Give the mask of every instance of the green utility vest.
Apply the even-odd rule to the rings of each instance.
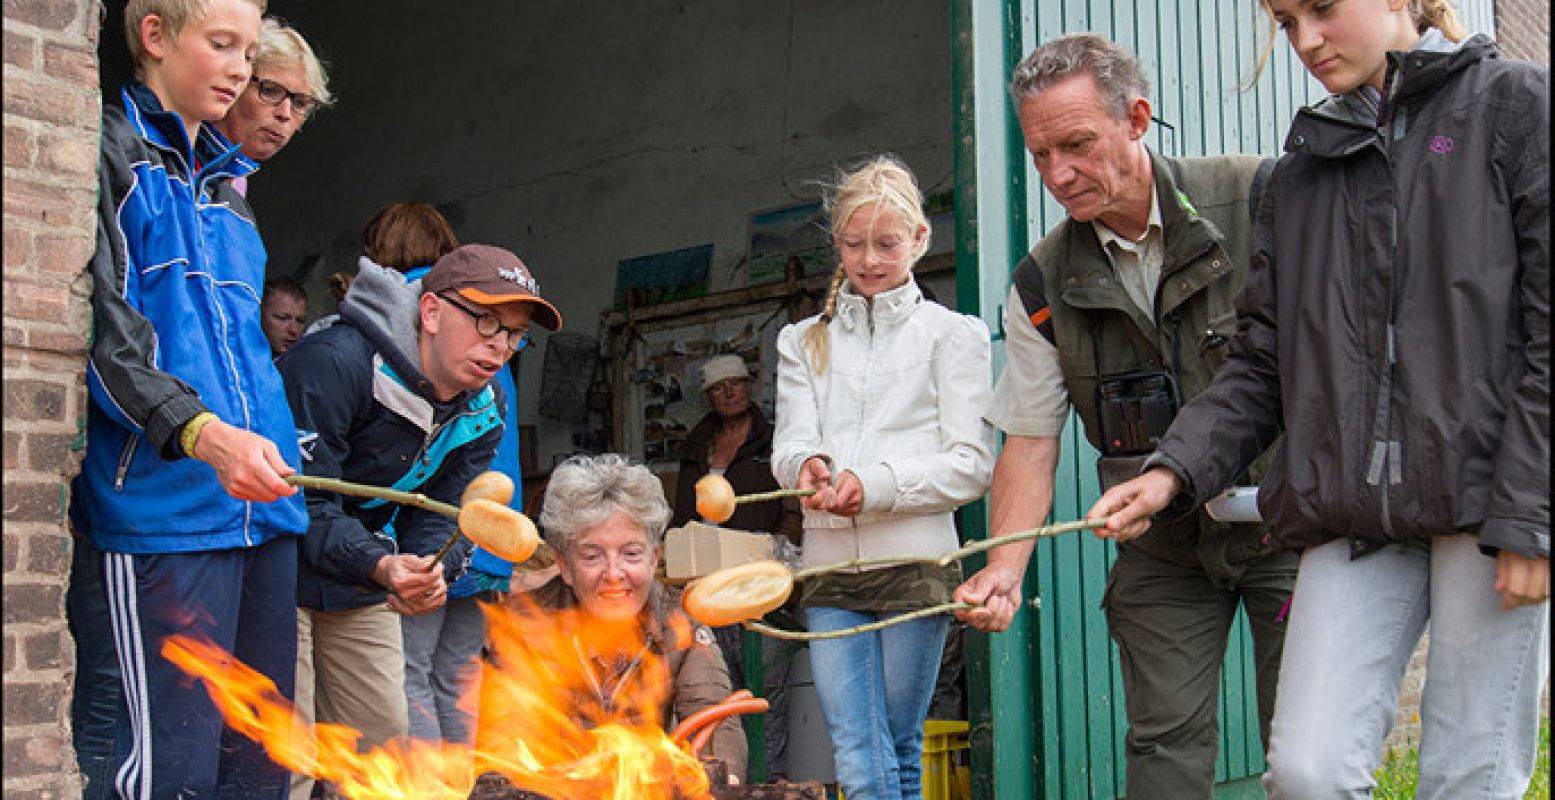
[[[1152,314],[1138,308],[1119,280],[1091,224],[1067,218],[1045,236],[1015,270],[1013,281],[1033,324],[1057,348],[1067,390],[1093,447],[1103,453],[1098,416],[1097,387],[1099,376],[1145,370],[1167,370],[1175,375],[1183,404],[1208,387],[1226,356],[1227,346],[1236,330],[1235,298],[1246,276],[1256,189],[1273,163],[1250,155],[1175,160],[1150,152],[1164,238],[1164,257]],[[1268,552],[1260,525],[1216,523],[1202,510],[1174,522],[1157,521],[1148,533],[1126,545],[1185,566],[1200,566],[1233,581],[1250,559]],[[1264,456],[1250,472],[1250,481],[1261,478]]]

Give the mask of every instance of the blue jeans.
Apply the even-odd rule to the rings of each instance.
[[[1351,561],[1348,541],[1341,539],[1303,552],[1287,629],[1265,781],[1270,800],[1370,798],[1384,740],[1394,721],[1403,672],[1428,622],[1431,630],[1426,679],[1422,695],[1417,800],[1517,799],[1524,795],[1534,766],[1542,687],[1548,668],[1548,602],[1503,612],[1494,584],[1496,560],[1480,554],[1476,537],[1461,534],[1396,546]]]
[[[810,656],[815,686],[833,746],[839,785],[849,800],[907,800],[921,797],[923,726],[931,702],[950,618],[941,615],[891,626],[878,631],[811,642]],[[813,632],[833,631],[892,617],[897,613],[870,613],[831,608],[808,608],[808,629]]]
[[[405,672],[404,685],[409,714],[409,734],[415,739],[473,744],[474,716],[460,708],[460,699],[478,691],[480,678],[480,652],[485,640],[486,631],[484,615],[477,601],[484,599],[484,595],[449,598],[443,607],[423,615],[402,617],[401,624],[404,644]]]
[[[76,665],[70,710],[73,744],[78,765],[84,779],[82,800],[103,800],[110,796],[116,731],[120,717],[125,714],[118,662],[110,620],[107,591],[104,583],[102,554],[85,536],[74,539],[66,604],[67,623],[75,644]]]

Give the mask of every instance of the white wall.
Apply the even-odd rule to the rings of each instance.
[[[462,239],[509,246],[534,269],[545,295],[562,309],[568,331],[593,335],[611,299],[617,260],[713,241],[712,290],[741,285],[750,212],[816,198],[815,179],[829,177],[833,166],[878,151],[895,151],[912,165],[927,190],[951,185],[950,33],[948,8],[938,0],[748,2],[705,0],[598,3],[429,3],[406,0],[360,3],[272,0],[269,11],[294,23],[326,57],[339,104],[316,117],[252,182],[250,194],[271,252],[272,273],[295,273],[308,254],[322,254],[308,282],[318,310],[326,306],[321,280],[333,271],[355,267],[362,223],[382,204],[400,201],[428,201],[445,211]],[[543,346],[522,356],[521,418],[541,426],[539,464],[570,448],[570,427],[535,416]]]

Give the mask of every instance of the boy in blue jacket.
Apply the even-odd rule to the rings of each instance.
[[[97,250],[92,258],[94,338],[88,365],[88,449],[71,497],[71,521],[102,552],[108,605],[128,708],[118,725],[113,783],[120,797],[282,797],[287,776],[253,743],[225,728],[206,691],[161,656],[163,640],[176,633],[207,638],[272,679],[284,696],[291,696],[295,658],[295,588],[297,537],[307,526],[301,499],[283,480],[298,464],[295,430],[258,318],[265,254],[249,208],[230,183],[255,167],[209,123],[223,116],[249,83],[264,0],[131,0],[126,9],[126,30],[138,77],[121,92],[123,107],[106,106],[103,117]]]

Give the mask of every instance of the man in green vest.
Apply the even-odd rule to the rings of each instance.
[[[1069,212],[1016,267],[1005,317],[1008,359],[986,418],[1008,436],[991,482],[992,531],[995,536],[1043,525],[1051,509],[1060,435],[1072,403],[1100,457],[1097,464],[1103,488],[1136,475],[1181,403],[1209,386],[1236,326],[1235,298],[1246,272],[1257,180],[1268,168],[1257,156],[1169,159],[1144,144],[1151,116],[1147,81],[1134,55],[1098,34],[1074,34],[1042,44],[1017,67],[1011,86],[1026,146],[1048,192]],[[1158,522],[1142,537],[1120,544],[1102,604],[1119,651],[1127,714],[1127,798],[1211,798],[1218,742],[1219,678],[1228,635],[1239,605],[1245,607],[1254,638],[1262,735],[1267,739],[1284,634],[1283,612],[1296,578],[1296,556],[1270,552],[1255,514],[1221,514],[1222,523],[1202,509],[1177,524]],[[984,606],[958,616],[980,630],[1003,631],[1022,603],[1022,580],[1034,543],[1027,541],[992,550],[986,567],[958,588],[955,599]]]

